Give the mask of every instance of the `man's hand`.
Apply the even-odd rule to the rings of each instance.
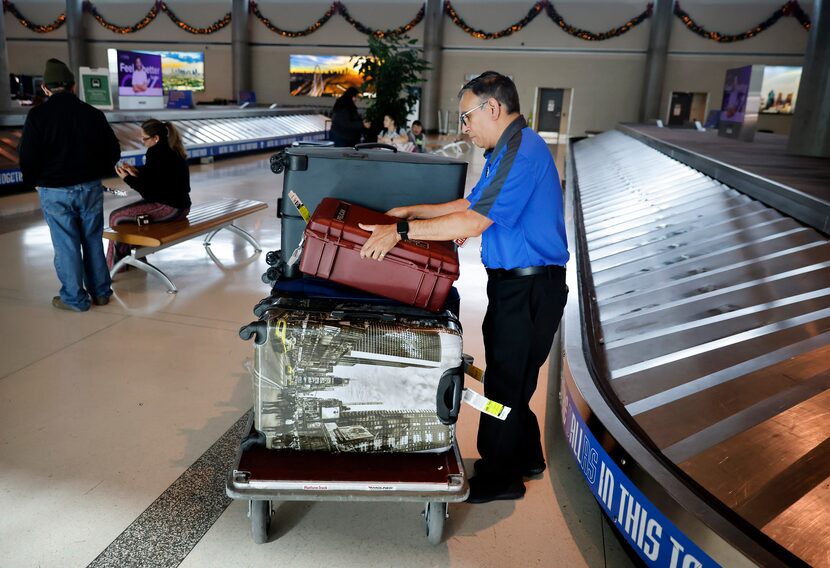
[[[361,249],[361,258],[371,258],[377,260],[383,260],[387,252],[393,248],[397,243],[399,239],[396,225],[369,225],[359,224],[360,228],[373,233]]]
[[[415,218],[415,215],[410,212],[407,207],[397,207],[387,211],[386,215],[392,216],[397,218],[411,220]]]

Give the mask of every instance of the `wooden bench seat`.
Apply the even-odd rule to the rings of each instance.
[[[121,259],[111,270],[112,278],[125,265],[133,266],[159,278],[167,285],[169,293],[177,293],[177,288],[163,272],[143,259],[150,254],[196,237],[207,234],[202,244],[208,248],[214,235],[222,229],[227,229],[239,235],[252,244],[257,253],[262,250],[260,245],[252,235],[235,225],[233,221],[267,208],[267,204],[258,201],[233,199],[223,199],[192,206],[187,219],[172,222],[152,223],[142,226],[132,223],[105,228],[103,235],[108,240],[133,246],[131,254]]]

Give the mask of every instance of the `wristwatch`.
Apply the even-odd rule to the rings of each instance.
[[[409,229],[409,225],[408,220],[400,220],[397,224],[397,233],[399,234],[401,241],[408,241],[409,239],[408,233]]]

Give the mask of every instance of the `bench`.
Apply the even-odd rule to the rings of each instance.
[[[249,242],[257,252],[261,252],[261,246],[253,236],[234,224],[236,220],[266,208],[267,204],[258,201],[233,199],[224,199],[192,206],[188,218],[178,221],[157,223],[141,226],[131,223],[105,228],[103,235],[105,239],[134,246],[130,255],[123,258],[113,266],[110,274],[112,278],[119,270],[127,264],[160,278],[166,285],[170,294],[179,291],[171,280],[160,270],[146,261],[145,257],[158,251],[205,234],[204,246],[209,247],[213,236],[221,230],[226,229],[240,236]]]

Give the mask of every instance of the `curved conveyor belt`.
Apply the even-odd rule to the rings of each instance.
[[[571,247],[576,253],[569,269],[569,283],[580,299],[569,303],[564,323],[563,418],[571,447],[600,503],[632,546],[650,565],[707,566],[830,564],[830,243],[822,234],[618,131],[574,143],[569,164],[567,205]]]

